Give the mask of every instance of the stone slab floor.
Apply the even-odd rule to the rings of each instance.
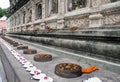
[[[40,62],[36,62],[33,60],[34,54],[32,55],[27,55],[23,54],[23,51],[21,50],[17,50],[14,46],[13,48],[23,56],[27,59],[31,61],[33,64],[37,66],[37,68],[39,68],[45,73],[49,76],[53,78],[54,80],[54,82],[82,82],[82,81],[92,77],[96,77],[95,76],[100,78],[103,82],[120,82],[120,75],[106,70],[99,68],[101,69],[90,74],[84,74],[80,77],[71,79],[62,78],[54,74],[54,68],[57,64],[62,63],[66,63],[66,62],[79,64],[80,65],[84,68],[88,67],[90,65],[81,62],[75,61],[77,60],[67,58],[65,57],[61,57],[60,55],[51,53],[47,51],[45,51],[42,49],[39,48],[41,47],[31,46],[31,43],[27,42],[29,43],[25,43],[19,40],[15,39],[21,43],[24,43],[24,44],[29,46],[30,48],[37,49],[38,51],[38,53],[45,53],[52,54],[53,56],[53,60],[50,62],[46,62],[42,63]],[[19,65],[20,66],[19,70],[22,70],[23,74],[24,74],[25,74],[29,77],[25,79],[28,79],[32,76],[28,76],[30,75],[24,70],[23,69],[22,67],[12,55],[8,54],[9,55],[9,59],[12,59],[9,61],[13,62],[13,65],[15,62],[15,65]],[[18,69],[13,69],[17,72],[18,72]],[[7,50],[5,46],[4,49],[6,49]],[[23,78],[24,75],[21,76]],[[20,75],[20,73],[18,74]],[[32,80],[31,82],[33,82]]]
[[[7,82],[4,70],[3,71],[3,66],[1,61],[1,57],[0,59],[0,82]]]

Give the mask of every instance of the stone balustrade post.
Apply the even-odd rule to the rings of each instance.
[[[66,0],[58,0],[58,12],[57,25],[57,29],[59,29],[64,28],[65,24],[64,21],[65,23],[64,18],[65,10],[66,4]]]
[[[42,19],[44,20],[46,16],[46,9],[45,11],[46,6],[45,3],[46,5],[46,0],[43,0],[42,3]]]
[[[106,2],[105,0],[90,0],[90,3],[91,7],[90,5],[91,11],[90,13],[92,14],[89,16],[89,21],[90,19],[89,23],[89,27],[100,27],[104,25],[103,18],[104,18],[102,14],[100,12],[100,6]]]
[[[32,22],[34,22],[36,17],[35,18],[35,13],[36,7],[35,9],[36,6],[34,1],[31,2],[32,8]]]
[[[24,7],[25,15],[25,24],[27,24],[27,13],[28,11],[26,7]]]

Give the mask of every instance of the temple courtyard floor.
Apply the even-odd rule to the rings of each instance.
[[[0,51],[3,64],[6,72],[5,71],[7,78],[10,80],[7,82],[38,82],[37,80],[31,79],[32,77],[32,75],[24,69],[24,67],[19,63],[8,49],[2,42],[4,42],[9,45],[16,51],[28,60],[39,69],[41,69],[43,73],[44,73],[48,76],[52,78],[53,78],[54,82],[81,82],[88,79],[88,78],[97,77],[103,82],[120,82],[120,72],[116,73],[115,73],[109,70],[115,70],[119,68],[115,68],[109,66],[117,66],[119,67],[119,64],[112,63],[102,60],[104,61],[97,59],[81,56],[75,56],[78,55],[72,52],[68,52],[60,49],[58,49],[54,47],[41,45],[37,43],[34,43],[18,39],[12,38],[10,38],[16,41],[25,45],[29,46],[29,48],[35,49],[37,50],[37,54],[51,54],[53,58],[52,61],[46,62],[35,62],[34,59],[33,60],[35,54],[30,54],[32,55],[27,54],[23,54],[23,50],[19,50],[15,47],[14,47],[6,42],[4,40],[0,39]],[[93,72],[89,74],[83,74],[79,77],[75,78],[63,78],[59,76],[58,76],[54,73],[55,71],[55,66],[61,63],[74,63],[79,65],[83,68],[88,68],[88,67],[93,65],[97,66],[98,64],[99,70]],[[0,77],[0,82],[2,82],[1,79]],[[70,55],[71,53],[72,55],[72,56]],[[108,65],[111,64],[113,65]],[[91,61],[88,61],[89,60]],[[92,61],[93,60],[95,61]]]

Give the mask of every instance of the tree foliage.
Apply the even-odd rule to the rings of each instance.
[[[0,7],[0,16],[1,18],[3,14],[2,13],[2,9]]]
[[[8,14],[8,9],[10,8],[6,8],[4,9],[0,8],[0,17],[5,16],[9,15]]]

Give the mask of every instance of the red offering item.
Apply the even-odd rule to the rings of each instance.
[[[73,26],[69,29],[72,31],[74,31],[78,29],[78,26]]]
[[[85,73],[90,73],[99,69],[97,66],[90,66],[90,67],[86,69],[82,69],[82,72]]]
[[[53,30],[51,27],[47,26],[46,28],[48,31],[49,32]]]

